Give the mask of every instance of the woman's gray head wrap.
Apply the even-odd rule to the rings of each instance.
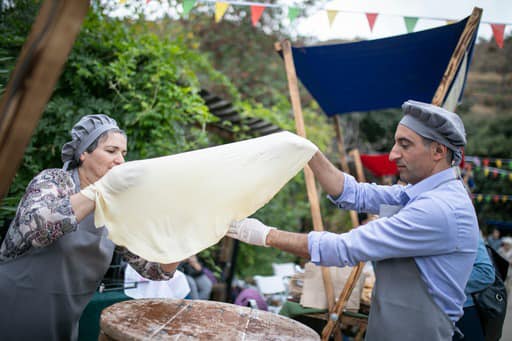
[[[454,165],[458,165],[462,158],[462,149],[466,144],[466,135],[464,125],[460,117],[455,113],[446,110],[440,107],[430,104],[411,100],[407,100],[402,106],[404,116],[399,123],[414,131],[421,136],[435,141],[444,145],[453,152],[453,161]]]
[[[75,124],[71,131],[72,140],[64,144],[62,148],[61,157],[64,164],[63,168],[64,170],[76,168],[78,166],[80,155],[103,133],[112,129],[120,129],[118,126],[116,121],[108,116],[101,114],[96,115],[87,115],[81,118],[78,123]]]

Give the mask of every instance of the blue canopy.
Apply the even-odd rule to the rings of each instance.
[[[292,51],[297,75],[301,81],[328,116],[356,111],[365,111],[400,107],[405,100],[412,99],[425,102],[431,102],[468,19],[433,29],[381,39],[351,43],[306,47],[293,47]],[[470,60],[476,34],[475,34],[468,49],[468,66]],[[470,67],[466,67],[466,74]]]

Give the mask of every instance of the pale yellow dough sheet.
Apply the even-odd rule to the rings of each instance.
[[[316,146],[307,140],[289,132],[281,132],[272,135],[164,157],[130,162],[116,167],[116,173],[123,177],[122,169],[128,164],[136,162],[143,166],[143,175],[136,185],[119,194],[112,195],[100,189],[96,197],[95,226],[107,226],[109,232],[109,238],[116,244],[127,247],[130,251],[150,261],[165,263],[180,261],[218,242],[227,232],[230,222],[248,217],[264,205],[295,175],[303,168],[317,150]]]

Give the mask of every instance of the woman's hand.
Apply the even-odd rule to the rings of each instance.
[[[165,272],[174,273],[176,269],[180,263],[181,262],[177,262],[173,263],[163,264],[161,263],[160,265],[161,267]]]
[[[71,196],[70,200],[73,211],[78,222],[80,222],[95,209],[95,201],[92,200],[83,195],[79,192]]]

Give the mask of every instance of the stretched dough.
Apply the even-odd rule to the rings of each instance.
[[[132,252],[150,261],[165,263],[180,261],[218,242],[227,232],[230,222],[248,217],[264,205],[297,173],[303,168],[317,150],[316,146],[309,141],[289,132],[281,132],[272,135],[164,157],[129,162],[114,168],[118,176],[123,176],[123,168],[131,163],[136,162],[143,167],[143,175],[136,185],[116,195],[100,189],[96,197],[95,226],[107,226],[109,233],[109,238],[115,243],[126,247]]]

